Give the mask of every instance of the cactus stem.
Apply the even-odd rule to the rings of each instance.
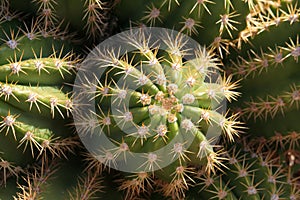
[[[258,98],[258,102],[253,100],[249,101],[251,102],[246,102],[247,107],[246,107],[241,111],[241,115],[244,116],[248,115],[249,120],[252,116],[255,120],[259,117],[260,117],[264,119],[268,119],[269,114],[273,119],[279,111],[284,115],[285,110],[289,109],[288,108],[287,104],[289,104],[289,107],[295,106],[298,110],[299,106],[300,98],[300,87],[294,84],[290,86],[291,90],[282,95],[278,95],[277,97],[269,96],[268,95],[266,99]]]

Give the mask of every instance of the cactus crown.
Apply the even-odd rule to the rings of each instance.
[[[118,166],[125,166],[124,171],[137,173],[142,176],[149,177],[148,172],[170,182],[182,181],[187,186],[185,174],[190,170],[190,165],[205,165],[208,173],[213,172],[222,164],[222,151],[214,149],[216,141],[222,134],[232,142],[242,126],[236,119],[236,115],[228,116],[227,112],[217,110],[222,107],[221,103],[226,100],[230,101],[237,98],[239,94],[234,91],[238,83],[231,83],[231,77],[226,78],[219,74],[219,65],[218,58],[204,47],[200,47],[198,44],[191,48],[187,45],[188,41],[187,37],[175,32],[170,33],[166,31],[159,34],[160,41],[143,29],[137,29],[120,35],[114,41],[120,42],[133,51],[127,51],[122,55],[122,45],[113,49],[97,47],[83,65],[74,86],[77,98],[73,101],[78,105],[74,110],[75,125],[83,141],[93,141],[85,144],[95,157],[107,166],[119,169]],[[84,106],[92,103],[96,103],[96,110],[94,106]],[[163,169],[166,174],[155,173]]]

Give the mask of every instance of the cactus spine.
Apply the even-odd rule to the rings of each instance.
[[[85,1],[77,0],[76,1],[70,0],[65,0],[61,1],[49,0],[45,1],[41,0],[26,0],[21,2],[14,0],[9,0],[10,7],[14,10],[18,12],[24,12],[29,13],[33,16],[36,16],[41,25],[41,29],[45,32],[48,32],[54,30],[58,30],[67,32],[69,34],[73,32],[76,39],[79,37],[84,40],[83,42],[92,41],[96,41],[106,36],[111,32],[113,23],[109,24],[111,18],[110,13],[111,2],[107,1],[93,0],[83,0]]]

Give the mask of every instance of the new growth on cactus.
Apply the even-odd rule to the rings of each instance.
[[[237,82],[231,82],[231,77],[224,77],[218,71],[221,64],[216,56],[205,48],[200,46],[185,36],[176,32],[160,31],[156,29],[135,29],[119,35],[96,48],[82,64],[82,70],[78,72],[74,87],[75,101],[74,117],[75,125],[84,144],[98,163],[98,169],[107,168],[114,168],[131,174],[136,173],[136,182],[124,181],[120,189],[127,190],[126,197],[130,199],[150,184],[155,177],[173,184],[181,183],[180,188],[170,187],[173,192],[183,195],[184,191],[193,180],[189,178],[188,174],[194,166],[204,165],[208,174],[213,172],[222,165],[223,153],[221,149],[216,149],[219,135],[224,135],[229,141],[233,141],[235,136],[239,136],[239,129],[243,127],[236,119],[235,115],[229,116],[222,104],[226,101],[235,100],[239,94],[233,90],[237,88]],[[97,166],[94,162],[91,167]]]

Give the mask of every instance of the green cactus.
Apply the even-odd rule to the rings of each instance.
[[[296,119],[299,118],[300,85],[300,73],[298,59],[300,55],[299,46],[298,36],[296,40],[291,40],[284,46],[275,46],[275,48],[269,48],[269,52],[261,53],[251,52],[248,58],[242,58],[233,64],[233,68],[231,71],[240,79],[243,86],[241,89],[243,96],[238,105],[241,107],[237,110],[249,124],[251,134],[257,136],[263,136],[267,138],[274,136],[276,131],[284,135],[290,132],[295,131],[299,132],[300,129]]]
[[[16,20],[6,21],[0,24],[3,30],[5,37],[1,38],[0,51],[0,124],[0,164],[1,180],[6,184],[7,177],[18,174],[21,170],[36,159],[51,156],[62,156],[65,151],[72,150],[73,146],[79,143],[71,138],[76,136],[72,132],[66,125],[71,122],[70,117],[73,106],[71,93],[71,87],[64,84],[67,82],[72,82],[75,76],[75,67],[76,59],[73,59],[72,53],[66,53],[70,45],[65,42],[52,38],[54,37],[43,38],[38,31],[34,32],[35,38],[28,38],[28,35],[22,33],[10,39],[6,38],[7,33],[4,30],[12,30],[16,24]],[[54,49],[59,46],[58,52]],[[20,27],[22,31],[24,27]]]
[[[290,161],[292,168],[290,174],[297,173],[299,169],[296,165],[299,159],[299,126],[296,119],[300,118],[299,111],[299,72],[298,68],[299,44],[299,0],[283,1],[248,0],[242,1],[229,0],[219,1],[174,1],[170,0],[160,1],[142,1],[136,2],[128,0],[121,0],[115,9],[120,21],[120,25],[124,28],[131,26],[162,26],[172,28],[190,35],[202,44],[206,44],[210,50],[220,57],[226,71],[237,75],[237,80],[241,80],[241,98],[238,102],[238,113],[242,115],[248,129],[249,137],[260,137],[252,141],[261,150],[268,141],[272,144],[268,148],[278,152],[279,156],[287,156]],[[272,198],[267,194],[262,198]],[[174,184],[169,186],[175,190]],[[235,194],[238,199],[243,198]]]
[[[271,150],[258,152],[255,146],[251,146],[247,143],[245,143],[250,141],[243,140],[245,141],[241,141],[242,147],[234,146],[229,148],[228,155],[228,162],[226,163],[227,169],[223,169],[221,173],[213,176],[201,175],[204,173],[199,170],[198,177],[199,177],[196,188],[201,187],[200,191],[197,195],[193,194],[189,199],[255,199],[288,199],[292,200],[299,199],[300,195],[298,187],[297,178],[293,178],[289,170],[289,167],[284,158],[280,157],[280,154]]]
[[[188,165],[204,165],[209,173],[222,166],[222,150],[215,151],[213,141],[223,133],[229,141],[233,141],[242,125],[235,119],[235,115],[229,116],[225,113],[216,111],[220,103],[225,99],[230,101],[237,98],[238,94],[233,90],[237,87],[236,83],[231,83],[231,77],[225,78],[216,72],[219,67],[218,59],[205,48],[198,46],[192,51],[185,47],[187,39],[178,35],[173,35],[166,32],[162,39],[161,46],[165,46],[166,50],[160,50],[158,44],[153,44],[144,38],[148,37],[142,31],[137,34],[128,33],[121,36],[122,40],[129,48],[134,47],[136,51],[127,53],[120,57],[114,53],[115,49],[95,50],[95,54],[89,59],[92,63],[92,67],[98,66],[104,69],[103,75],[98,71],[89,71],[89,68],[83,68],[74,87],[79,89],[74,95],[96,102],[96,112],[85,108],[76,110],[74,115],[76,127],[82,137],[92,141],[92,147],[91,154],[104,162],[106,166],[115,168],[118,162],[120,162],[134,172],[146,177],[147,182],[152,182],[147,177],[152,173],[159,179],[172,183],[178,177],[183,178]],[[132,189],[143,190],[133,183],[128,189],[129,198],[135,195],[135,191],[131,193]],[[109,138],[113,148],[108,144],[103,144],[104,137]],[[185,56],[194,53],[195,57],[187,61]],[[212,74],[216,75],[217,81],[213,82]],[[94,81],[86,77],[95,77]],[[92,75],[85,74],[85,72],[92,73]],[[171,165],[165,165],[168,161]],[[95,91],[90,90],[95,87]],[[94,166],[98,164],[90,164]]]
[[[187,34],[191,36],[201,44],[208,46],[223,59],[225,66],[229,65],[228,59],[232,59],[239,55],[246,57],[248,50],[253,49],[260,50],[261,47],[264,50],[275,43],[282,46],[289,37],[295,38],[300,29],[299,22],[299,0],[267,0],[193,0],[189,1],[177,0],[138,1],[128,0],[119,0],[114,10],[119,19],[119,25],[123,28],[127,28],[130,26],[160,26],[177,30]],[[274,35],[280,35],[280,37],[274,37]]]
[[[235,74],[241,81],[242,86],[239,92],[243,93],[239,103],[235,105],[236,111],[247,124],[249,128],[247,136],[253,138],[253,142],[257,149],[265,149],[267,143],[271,143],[268,148],[279,153],[290,161],[291,173],[296,174],[300,171],[298,166],[300,149],[299,143],[300,135],[300,128],[297,122],[300,116],[299,112],[300,90],[300,73],[298,59],[299,55],[299,40],[297,36],[295,40],[291,39],[284,45],[273,48],[269,48],[269,52],[264,52],[258,53],[251,51],[248,58],[241,58],[237,61],[232,63],[234,67],[229,71]]]
[[[299,33],[300,29],[299,18],[299,1],[295,0],[283,1],[285,0],[273,1],[258,0],[244,1],[227,0],[223,1],[153,1],[141,2],[134,6],[130,6],[133,1],[127,0],[123,0],[115,9],[121,21],[121,24],[128,24],[129,19],[133,22],[144,23],[151,26],[157,18],[155,25],[168,26],[184,32],[190,33],[193,37],[202,44],[206,44],[213,51],[221,57],[224,64],[224,69],[230,73],[238,74],[237,79],[246,79],[241,82],[241,88],[242,98],[239,102],[249,102],[247,107],[243,106],[244,115],[248,117],[260,118],[264,115],[268,115],[275,118],[271,124],[271,120],[266,126],[262,120],[260,125],[249,121],[249,126],[256,126],[252,132],[271,136],[274,135],[274,131],[290,133],[299,132],[299,125],[292,120],[299,117],[297,108],[298,102],[299,78],[299,70],[297,70],[297,64],[299,53]],[[194,26],[187,30],[186,23],[179,23],[183,18],[200,22],[201,27],[197,27],[197,23],[192,23]],[[281,123],[282,117],[278,117],[279,112],[286,113],[285,123]],[[287,66],[288,70],[270,69],[278,66]],[[131,9],[137,9],[142,11],[129,16],[129,13],[133,13]],[[159,16],[150,20],[151,12]],[[228,18],[219,19],[227,15]],[[252,80],[251,76],[257,76]],[[159,9],[154,13],[155,8]],[[126,8],[124,12],[121,8]],[[283,99],[282,105],[279,105]],[[220,27],[219,32],[216,30]],[[271,89],[266,85],[270,85]]]
[[[299,116],[300,89],[298,64],[299,48],[299,0],[293,0],[170,0],[142,1],[124,0],[104,4],[97,0],[82,1],[26,0],[21,2],[14,0],[5,0],[0,2],[0,66],[0,133],[0,159],[0,172],[3,184],[11,186],[13,178],[18,178],[22,191],[15,195],[15,199],[50,198],[82,199],[97,198],[100,190],[99,179],[109,173],[114,174],[119,162],[139,167],[131,172],[123,172],[116,182],[125,199],[247,199],[299,199],[297,176],[299,169],[299,126],[295,121]],[[41,170],[33,169],[33,174],[25,173],[26,184],[19,180],[24,172],[19,168],[31,162],[29,158],[38,158],[45,149],[43,145],[51,143],[50,153],[55,157],[78,144],[63,126],[70,122],[68,115],[72,109],[70,90],[64,83],[71,83],[74,79],[67,40],[74,39],[69,33],[73,31],[83,39],[94,39],[111,33],[109,8],[115,2],[114,12],[118,15],[120,28],[132,26],[163,26],[186,33],[208,48],[194,48],[195,59],[186,59],[187,52],[182,49],[185,43],[181,38],[173,38],[169,35],[162,36],[166,50],[159,50],[158,46],[151,46],[146,38],[128,36],[123,39],[139,52],[129,52],[123,56],[110,49],[97,49],[102,60],[94,60],[94,64],[101,69],[108,68],[100,79],[94,74],[95,82],[90,81],[90,77],[80,76],[81,85],[75,85],[83,92],[77,96],[96,102],[96,111],[76,113],[75,124],[78,131],[88,133],[82,137],[90,138],[96,150],[87,156],[86,176],[73,191],[68,187],[62,187],[66,182],[73,187],[78,181],[57,179],[44,186]],[[237,82],[231,83],[231,75],[226,78],[219,77],[216,83],[206,82],[206,78],[220,68],[240,79],[242,99],[236,105],[238,114],[218,113],[215,106],[223,100],[235,100],[239,93],[231,90],[237,89]],[[236,119],[239,114],[247,124],[250,140],[241,140],[242,147],[224,145],[229,155],[207,135],[211,127],[214,132],[224,131],[224,138],[232,142],[242,126]],[[20,22],[16,14],[11,14],[11,10],[27,12],[38,18],[29,25]],[[117,147],[98,146],[103,135]],[[170,146],[161,157],[152,152]],[[58,177],[63,176],[73,164],[66,163],[67,170],[58,171]],[[161,161],[171,160],[172,164],[161,167]],[[141,161],[131,154],[143,154]],[[173,138],[180,138],[178,143],[172,144]],[[193,135],[192,143],[187,139]],[[52,49],[60,49],[55,54]],[[35,122],[35,115],[40,119]],[[35,135],[31,130],[38,131]]]

